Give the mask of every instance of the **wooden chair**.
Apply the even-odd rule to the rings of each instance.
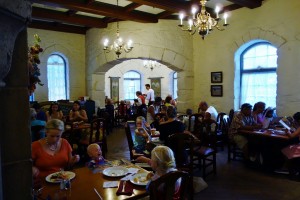
[[[200,148],[196,149],[194,147],[194,153],[195,157],[193,161],[194,161],[194,165],[198,165],[199,167],[202,171],[202,176],[205,180],[207,176],[211,174],[216,174],[216,133],[218,125],[214,120],[209,120],[211,121],[206,121],[201,123],[200,128],[201,126],[200,133],[200,138],[202,146]],[[208,169],[211,168],[211,170]]]
[[[193,199],[193,192],[191,191],[192,185],[190,185],[191,181],[190,180],[190,175],[186,172],[178,171],[174,171],[166,174],[151,182],[149,186],[150,198],[150,200],[173,200],[175,195],[176,199],[184,200],[188,200]],[[175,187],[178,183],[179,185],[177,188]],[[178,191],[177,193],[175,192]]]
[[[172,150],[174,153],[176,164],[177,169],[188,172],[191,176],[193,176],[193,165],[194,151],[193,153],[194,145],[194,137],[189,134],[183,133],[176,133],[169,136],[169,146]],[[191,177],[191,180],[192,182],[192,178]]]
[[[201,128],[201,123],[204,118],[204,116],[202,114],[198,113],[194,114],[193,114],[189,116],[189,125],[188,130],[191,132],[195,134],[199,133],[199,132]],[[193,125],[193,129],[192,127]]]
[[[79,141],[79,146],[78,146],[80,154],[85,158],[89,157],[87,155],[86,149],[89,144],[96,143],[101,147],[103,157],[104,157],[105,159],[108,148],[107,147],[107,141],[106,134],[107,132],[106,127],[106,123],[105,119],[101,118],[96,118],[92,120],[90,124],[89,133],[87,137],[83,138]]]
[[[115,110],[115,117],[114,115],[115,125],[117,126],[121,125],[121,122],[123,122],[127,121],[127,108],[126,104],[122,103],[121,102]]]

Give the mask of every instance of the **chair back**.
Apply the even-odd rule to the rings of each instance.
[[[199,132],[199,130],[201,127],[200,128],[201,124],[201,123],[204,118],[204,117],[201,113],[198,113],[190,115],[189,120],[189,125],[188,130],[191,132],[195,133]],[[193,125],[193,129],[192,127]]]
[[[150,200],[171,200],[176,199],[185,200],[192,199],[193,192],[191,191],[192,185],[191,186],[190,175],[186,172],[178,171],[174,171],[166,174],[151,182],[149,186],[150,198]]]
[[[87,100],[84,104],[85,110],[87,114],[88,120],[90,122],[92,121],[93,117],[95,114],[95,101],[91,100]]]
[[[206,120],[201,123],[200,138],[202,145],[205,146],[209,147],[213,149],[217,148],[216,147],[217,138],[218,126],[217,122],[213,120]]]
[[[128,143],[129,150],[130,154],[130,160],[134,160],[133,150],[132,152],[134,145],[134,139],[136,124],[134,121],[128,121],[125,126],[125,131]]]
[[[233,119],[234,115],[234,110],[232,109],[230,109],[229,114],[229,127]]]
[[[105,119],[101,118],[96,118],[91,121],[89,139],[89,144],[96,143],[100,145],[102,150],[103,157],[105,157],[105,155],[107,152],[107,146],[106,131],[107,133],[106,127],[106,123]]]
[[[193,154],[194,140],[194,136],[193,138],[190,134],[182,133],[176,133],[169,136],[169,146],[172,150],[174,153],[177,168],[181,170],[189,172],[191,176],[193,173],[193,160],[194,152]]]

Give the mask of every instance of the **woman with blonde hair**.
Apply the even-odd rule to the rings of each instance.
[[[48,175],[66,168],[70,167],[80,160],[78,155],[72,156],[72,149],[70,145],[66,139],[61,138],[62,133],[64,130],[64,123],[60,120],[56,119],[52,119],[47,122],[46,127],[46,137],[32,143],[32,157],[33,165],[32,169],[34,178],[44,178]]]

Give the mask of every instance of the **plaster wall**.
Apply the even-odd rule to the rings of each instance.
[[[110,37],[111,41],[115,39],[116,27],[116,23],[112,23],[105,29],[91,29],[86,33],[87,77],[87,92],[98,105],[103,106],[104,100],[107,93],[104,82],[106,72],[110,69],[126,60],[134,58],[144,58],[153,59],[165,65],[172,70],[179,72],[178,77],[182,80],[178,80],[179,83],[191,83],[190,80],[193,80],[192,69],[193,69],[192,54],[193,56],[192,38],[190,35],[180,30],[177,25],[177,21],[173,20],[160,20],[159,23],[153,24],[144,24],[133,22],[119,22],[120,34],[123,40],[132,39],[134,43],[134,47],[132,51],[128,53],[122,53],[118,60],[114,52],[106,53],[102,50],[104,39]],[[187,84],[184,86],[180,86],[182,91],[178,91],[178,94],[191,94],[193,89],[193,84]],[[190,96],[183,95],[178,98],[178,108],[185,107],[184,103],[189,102],[190,104]],[[139,69],[138,68],[131,68],[132,70]],[[144,77],[149,77],[153,75],[147,75]]]
[[[232,108],[238,109],[238,102],[239,96],[233,91],[238,89],[238,85],[233,83],[236,76],[234,55],[240,46],[254,39],[260,39],[267,40],[278,48],[278,68],[277,73],[278,77],[277,102],[277,113],[280,115],[291,115],[300,108],[299,79],[300,73],[299,69],[300,61],[299,57],[300,49],[299,41],[300,37],[300,27],[296,25],[299,17],[300,2],[297,0],[291,0],[287,3],[279,0],[264,0],[262,7],[251,10],[246,8],[239,9],[230,13],[229,22],[230,24],[225,31],[214,31],[206,37],[204,41],[197,35],[193,36],[194,63],[194,71],[195,77],[193,94],[194,100],[194,108],[198,107],[198,101],[205,100],[210,104],[215,105],[218,111],[228,112]],[[216,71],[223,71],[223,97],[211,97],[210,92],[210,73]]]
[[[44,85],[42,86],[37,85],[37,88],[35,92],[35,100],[40,101],[48,101],[48,94],[47,71],[47,61],[50,55],[54,53],[58,53],[66,60],[69,79],[68,87],[70,92],[69,97],[70,100],[76,100],[82,96],[86,96],[86,81],[85,40],[85,35],[66,33],[36,29],[28,28],[28,44],[30,45],[34,43],[34,39],[33,35],[38,34],[41,39],[41,46],[44,50],[40,55],[41,64],[39,66],[41,74],[40,79]]]
[[[109,97],[110,98],[111,91],[110,90],[110,78],[108,77],[120,77],[119,82],[120,87],[119,90],[119,98],[120,100],[124,100],[124,96],[123,79],[125,73],[133,69],[137,72],[141,74],[141,89],[140,91],[144,94],[146,94],[145,84],[151,84],[149,78],[154,78],[161,77],[161,97],[164,99],[167,95],[172,94],[172,90],[173,76],[174,71],[170,69],[166,66],[161,64],[156,66],[153,70],[144,67],[143,62],[143,60],[139,59],[130,59],[132,60],[127,60],[121,63],[110,69],[105,75],[105,95]]]

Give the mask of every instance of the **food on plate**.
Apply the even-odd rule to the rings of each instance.
[[[61,171],[63,172],[58,172],[53,174],[50,178],[51,181],[55,181],[56,183],[56,181],[65,180],[69,179],[69,175],[65,172]]]
[[[139,183],[144,182],[148,182],[150,180],[153,175],[152,176],[148,175],[152,173],[148,173],[147,176],[142,175],[138,176],[136,176],[133,180],[134,182]]]

